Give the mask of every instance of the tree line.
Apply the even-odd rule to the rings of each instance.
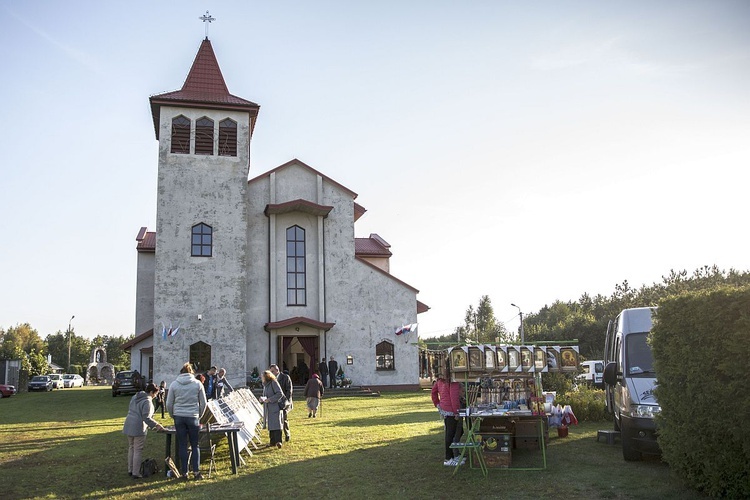
[[[52,362],[65,368],[66,373],[82,373],[80,367],[84,370],[89,362],[93,348],[102,346],[106,349],[108,362],[116,366],[128,366],[130,362],[128,353],[122,350],[121,345],[134,336],[120,336],[98,335],[91,340],[77,335],[72,328],[69,340],[67,332],[59,331],[42,339],[37,330],[28,323],[24,323],[4,329],[0,327],[0,359],[11,360],[21,360],[21,370],[30,376],[47,374],[49,370],[47,362],[47,355],[51,355]],[[70,366],[68,366],[68,353],[70,339]]]
[[[686,292],[710,290],[720,285],[739,286],[750,285],[750,272],[732,269],[725,271],[715,265],[701,267],[692,272],[671,270],[657,282],[637,288],[631,287],[627,280],[615,285],[614,291],[608,296],[600,294],[592,296],[585,292],[578,300],[557,300],[535,312],[524,315],[525,342],[557,341],[562,342],[577,340],[581,355],[587,359],[598,359],[602,358],[607,324],[625,308],[657,306],[661,300]],[[470,341],[479,343],[512,342],[519,340],[516,332],[510,332],[495,318],[490,299],[486,294],[480,300],[476,308],[470,305],[466,312],[463,324],[456,327],[453,333],[419,341],[425,347],[439,349],[442,343]]]

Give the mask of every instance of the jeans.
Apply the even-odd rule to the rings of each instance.
[[[460,455],[460,451],[457,449],[451,449],[450,446],[453,442],[459,442],[463,434],[463,430],[462,419],[457,419],[453,416],[447,416],[444,418],[445,434],[445,459],[449,460]]]
[[[129,447],[128,450],[128,471],[134,475],[139,476],[140,474],[140,470],[142,454],[146,440],[146,435],[141,436],[128,436]]]
[[[188,441],[192,449],[191,460],[191,468],[194,473],[198,473],[200,460],[199,439],[200,424],[198,417],[188,417],[174,416],[178,453],[180,461],[180,469],[182,474],[186,475],[188,471]]]

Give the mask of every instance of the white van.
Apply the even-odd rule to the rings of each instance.
[[[604,386],[603,382],[604,362],[603,360],[595,360],[591,361],[584,361],[580,363],[583,372],[577,376],[577,380],[581,381],[599,388],[603,388]]]
[[[642,459],[642,454],[661,454],[656,438],[656,427],[653,417],[662,410],[655,399],[654,391],[657,381],[653,366],[653,357],[647,338],[652,326],[652,314],[656,308],[645,308],[624,309],[608,326],[605,345],[605,362],[604,377],[607,409],[614,417],[614,429],[620,431],[624,459],[629,461]]]

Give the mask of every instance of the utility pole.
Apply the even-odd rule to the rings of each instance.
[[[518,306],[511,302],[511,306],[518,308],[519,312],[520,322],[520,333],[521,345],[525,344],[524,331],[523,318],[523,314],[519,306]]]
[[[66,373],[69,372],[71,363],[71,353],[72,331],[71,326],[73,319],[76,317],[73,315],[70,320],[67,332],[68,338],[68,362],[67,366],[65,370]]]

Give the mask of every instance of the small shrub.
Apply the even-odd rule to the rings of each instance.
[[[596,389],[586,386],[582,386],[576,391],[570,391],[562,395],[558,395],[556,401],[562,405],[570,405],[577,419],[581,422],[594,422],[607,421],[611,420],[611,416],[607,414],[605,406],[605,394],[603,390]]]

